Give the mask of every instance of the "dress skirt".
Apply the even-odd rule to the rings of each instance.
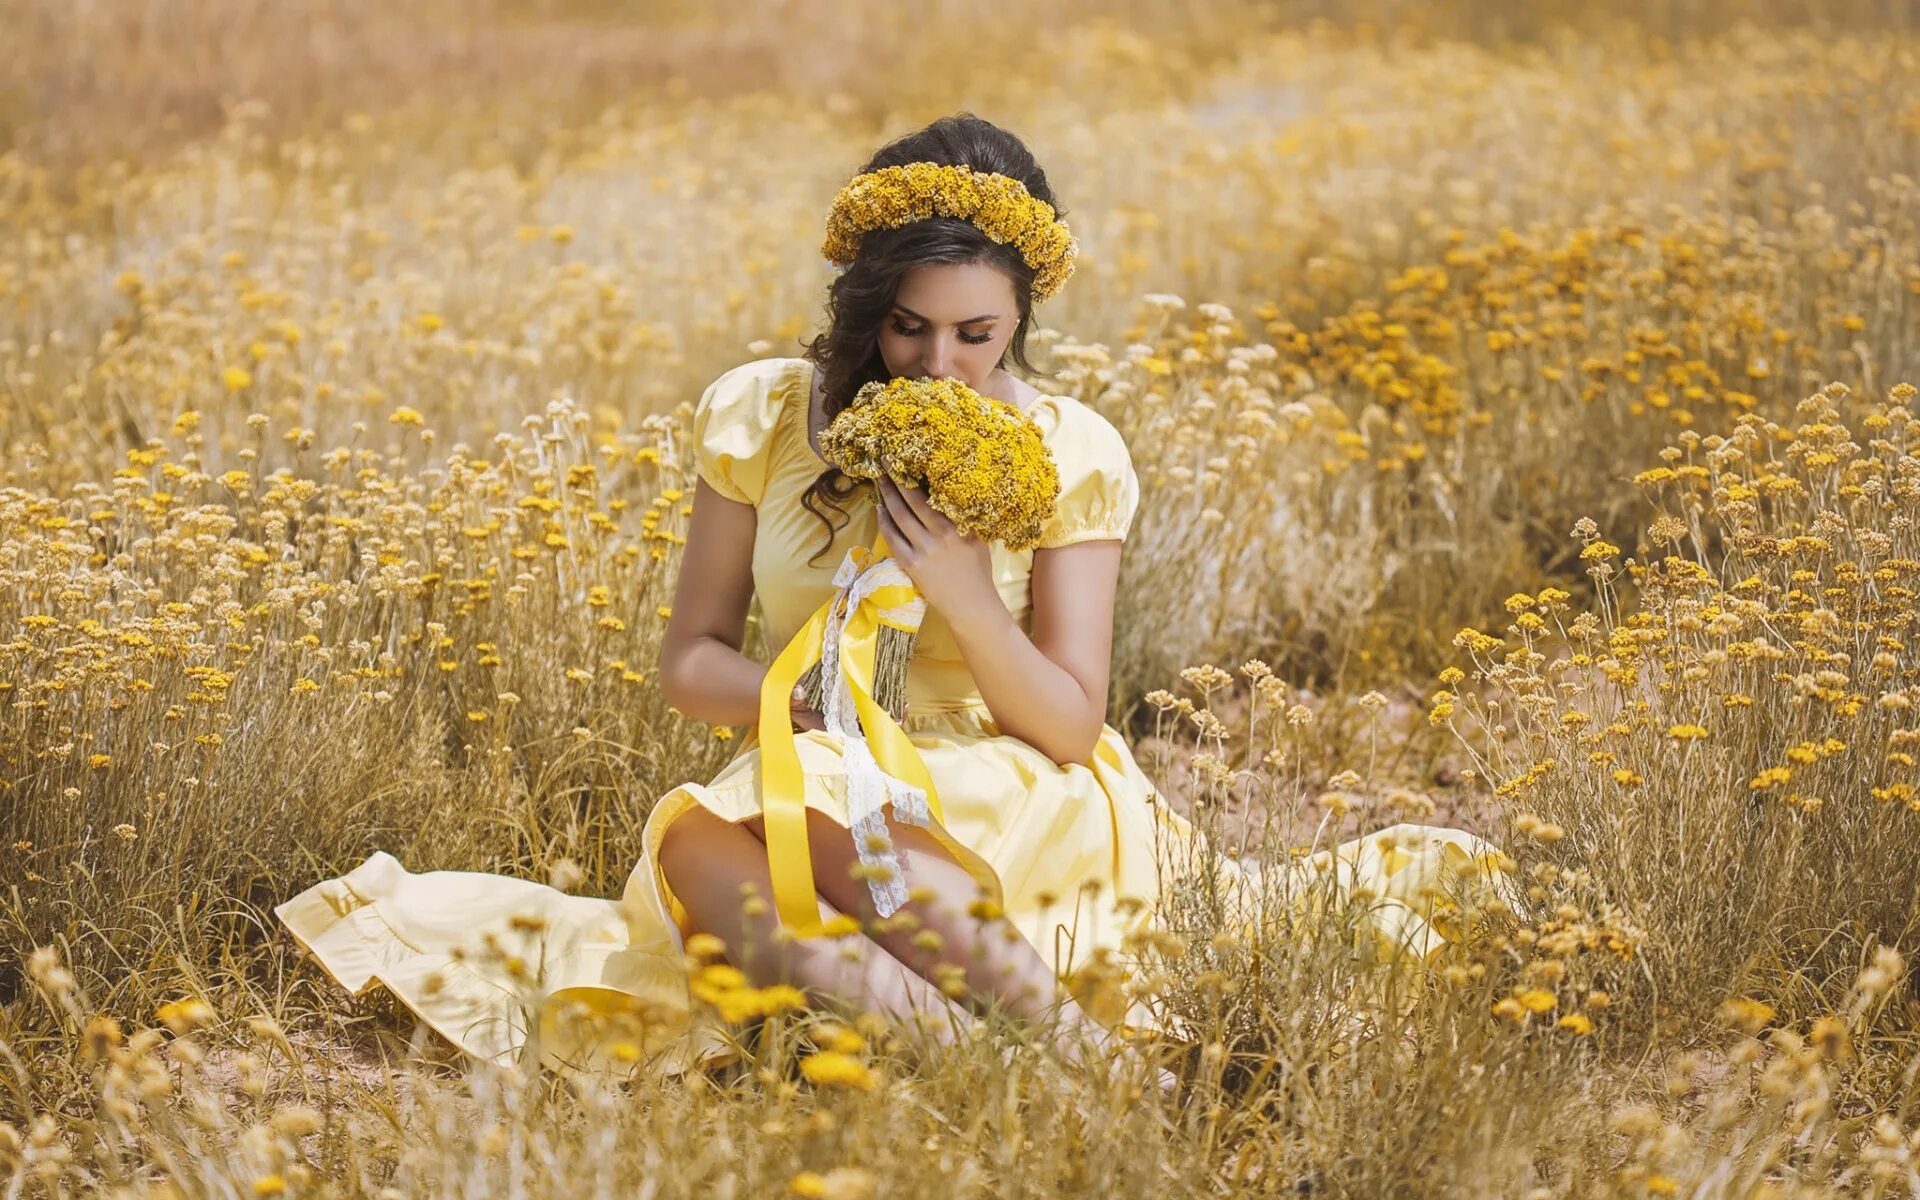
[[[750,731],[739,752],[710,783],[684,783],[660,798],[644,824],[641,855],[619,899],[573,896],[536,881],[476,872],[409,872],[389,854],[378,852],[347,874],[315,885],[276,908],[278,917],[329,973],[356,995],[378,982],[458,1048],[482,1060],[540,1062],[555,1070],[680,1070],[726,1046],[721,1026],[691,1003],[684,946],[687,918],[656,865],[665,829],[696,806],[734,823],[761,816],[759,749]],[[1164,865],[1193,850],[1192,828],[1151,785],[1117,731],[1107,726],[1089,763],[1062,766],[1021,739],[1000,734],[983,704],[941,712],[912,712],[903,726],[940,790],[944,820],[929,828],[1095,1017],[1108,1024],[1151,1024],[1143,1006],[1123,1000],[1109,973],[1084,970],[1097,958],[1111,962],[1131,933],[1153,923]],[[1492,846],[1460,830],[1397,825],[1298,863],[1335,871],[1341,888],[1368,880],[1368,922],[1394,951],[1429,957],[1445,942],[1432,910],[1444,875],[1456,872],[1497,874],[1501,860]],[[844,772],[836,734],[809,730],[795,736],[808,807],[847,827]],[[1245,874],[1237,862],[1221,859],[1217,868],[1229,879]]]

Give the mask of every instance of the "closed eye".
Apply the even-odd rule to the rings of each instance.
[[[892,329],[898,334],[909,337],[918,336],[925,331],[925,326],[909,327],[896,319],[892,322]],[[977,345],[986,343],[992,339],[991,332],[978,335],[970,335],[963,330],[959,335],[961,342]]]

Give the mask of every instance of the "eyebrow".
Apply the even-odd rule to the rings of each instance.
[[[973,324],[985,321],[999,319],[999,314],[986,314],[955,323],[961,325]],[[922,321],[927,321],[927,318],[905,306],[896,302],[895,308],[913,318]]]

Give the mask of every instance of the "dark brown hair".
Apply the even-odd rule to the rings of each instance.
[[[822,380],[823,406],[828,421],[847,408],[862,385],[891,378],[877,344],[881,325],[890,315],[901,281],[913,267],[935,263],[989,265],[1003,270],[1012,280],[1020,317],[1001,361],[1010,358],[1024,373],[1036,373],[1026,357],[1025,341],[1031,323],[1033,271],[1016,247],[993,241],[975,225],[959,218],[936,217],[864,234],[856,259],[829,285],[826,305],[828,328],[805,347],[804,357],[814,363]],[[938,119],[923,129],[891,141],[872,156],[858,174],[918,162],[967,167],[1008,176],[1022,183],[1031,195],[1052,205],[1059,217],[1065,215],[1043,172],[1020,138],[986,120],[965,112]],[[810,485],[800,502],[826,525],[826,543],[807,560],[812,563],[829,549],[844,520],[836,524],[820,509],[823,503],[845,519],[845,501],[865,484],[829,467]]]

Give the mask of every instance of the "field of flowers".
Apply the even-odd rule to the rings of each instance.
[[[615,4],[578,0],[109,4],[0,0],[21,52],[0,92],[0,1188],[7,1196],[1761,1196],[1920,1196],[1920,244],[1920,26],[1901,5],[1595,3],[1571,15],[1462,0],[1429,6],[970,0]],[[745,358],[794,353],[821,316],[820,228],[836,188],[885,139],[961,109],[1009,126],[1037,152],[1084,247],[1073,284],[1040,310],[1041,387],[1085,399],[1128,436],[1145,495],[1121,576],[1110,714],[1164,790],[1218,843],[1267,864],[1403,819],[1472,827],[1509,853],[1524,895],[1424,970],[1359,954],[1345,906],[1282,903],[1256,932],[1229,934],[1206,886],[1181,890],[1135,984],[1193,1033],[1165,1050],[1183,1085],[1171,1101],[1057,1065],[1008,1027],[931,1051],[873,1020],[790,1012],[742,1029],[742,1056],[722,1070],[598,1085],[465,1065],[378,992],[352,999],[298,957],[271,906],[382,848],[416,869],[495,870],[606,896],[623,884],[654,796],[719,770],[734,738],[670,710],[652,678],[693,491],[686,422],[705,383]]]

